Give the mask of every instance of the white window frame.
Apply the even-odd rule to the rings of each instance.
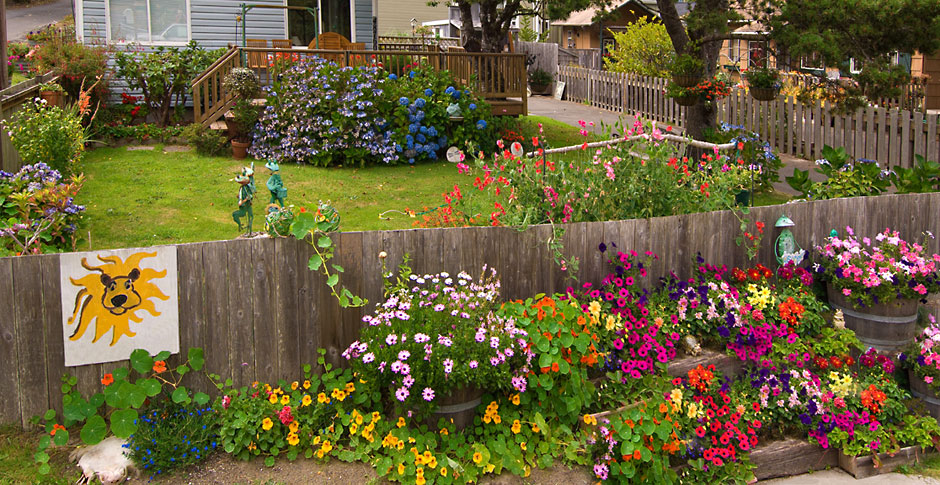
[[[825,64],[822,62],[821,55],[819,60],[820,66],[814,66],[806,65],[804,61],[811,60],[813,56],[800,56],[800,69],[807,70],[814,70],[821,71],[825,69]],[[813,55],[818,55],[817,53]]]
[[[151,40],[146,42],[140,41],[127,41],[116,39],[112,39],[111,24],[111,15],[110,6],[111,0],[104,0],[105,8],[106,41],[108,44],[119,45],[136,44],[150,46],[186,46],[192,39],[192,16],[190,0],[184,0],[185,4],[187,24],[187,41],[160,41],[156,42],[152,41],[153,31],[149,32]],[[148,31],[152,28],[151,23],[151,6],[152,2],[159,2],[159,0],[145,0],[147,3],[148,27]]]

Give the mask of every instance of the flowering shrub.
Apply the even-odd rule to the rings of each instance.
[[[691,97],[696,98],[706,103],[713,103],[730,94],[731,87],[727,82],[714,78],[701,80],[697,85],[689,88],[682,87],[672,81],[667,85],[666,96],[673,98],[687,98]]]
[[[49,105],[43,100],[37,98],[34,102],[24,104],[22,109],[13,114],[9,121],[4,120],[3,124],[24,163],[30,165],[43,163],[62,173],[70,174],[74,166],[80,159],[84,152],[85,132],[82,126],[82,116],[71,107],[65,109]]]
[[[63,182],[61,173],[42,163],[34,165],[24,165],[15,175],[0,171],[0,243],[3,249],[21,254],[41,252],[44,248],[67,249],[73,247],[77,226],[86,207],[76,204],[74,199],[81,188],[84,180],[82,176],[74,176],[67,182]]]
[[[515,321],[496,312],[500,286],[494,271],[487,272],[485,266],[481,277],[475,280],[465,272],[452,276],[446,272],[432,275],[403,274],[404,285],[393,290],[374,314],[363,319],[367,326],[362,329],[360,340],[352,343],[343,354],[353,368],[373,387],[406,408],[426,412],[444,396],[459,388],[476,387],[481,389],[526,391],[526,376],[532,356],[526,341],[527,333]]]
[[[38,43],[26,56],[35,74],[39,75],[51,72],[60,77],[60,82],[71,98],[77,98],[83,88],[94,84],[95,88],[91,94],[95,105],[107,99],[109,92],[107,88],[109,48],[99,45],[87,45],[76,41],[74,27],[69,26],[63,29],[56,29],[51,26],[32,36],[37,40],[28,39]]]
[[[772,188],[773,184],[779,181],[778,171],[783,165],[779,157],[774,152],[770,142],[762,141],[757,133],[747,131],[743,126],[721,123],[720,128],[713,132],[706,133],[705,139],[710,142],[720,144],[733,142],[737,144],[737,152],[734,158],[735,164],[728,164],[749,169],[749,175],[753,175],[753,187],[757,190],[768,190]],[[752,182],[749,176],[744,187],[750,190]]]
[[[925,299],[928,294],[940,290],[940,276],[937,265],[940,261],[940,255],[927,256],[923,245],[902,240],[898,232],[888,229],[874,237],[878,244],[872,245],[870,238],[857,239],[851,227],[846,227],[846,236],[842,238],[835,236],[828,238],[823,246],[816,247],[824,277],[834,290],[839,292],[856,306],[870,306],[874,304],[886,303],[899,299]]]
[[[138,419],[139,425],[137,431],[129,437],[127,446],[134,461],[142,466],[143,470],[152,478],[204,460],[217,449],[218,416],[211,407],[190,404],[186,405],[175,403],[169,400],[153,404],[141,410],[143,414]]]

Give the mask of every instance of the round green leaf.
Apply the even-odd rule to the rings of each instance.
[[[97,414],[90,417],[82,428],[80,435],[82,441],[86,444],[96,444],[103,440],[107,432],[107,424],[104,419],[104,418]]]
[[[57,412],[53,409],[48,409],[44,415],[44,420],[49,421],[55,418]]]
[[[149,373],[153,367],[154,361],[149,352],[143,349],[136,349],[131,353],[130,360],[132,366],[138,373],[143,374]]]
[[[172,394],[172,398],[173,402],[178,404],[187,402],[190,400],[187,389],[183,386],[179,386]]]
[[[39,441],[38,448],[40,450],[45,450],[49,445],[51,441],[51,439],[50,435],[46,434],[41,437]]]
[[[50,465],[48,463],[44,463],[40,465],[38,472],[42,475],[46,475],[50,473],[51,469]]]
[[[275,458],[271,456],[270,456],[266,458],[264,463],[266,467],[273,467],[275,462]]]
[[[64,446],[68,443],[69,435],[68,431],[64,429],[59,429],[56,433],[53,440],[56,446]]]
[[[188,356],[189,361],[193,371],[198,371],[202,369],[204,365],[204,352],[202,348],[195,347],[189,349]]]
[[[138,417],[138,412],[134,409],[122,409],[114,412],[111,416],[111,429],[115,436],[122,438],[127,438],[137,430],[138,426],[136,422]]]
[[[138,388],[142,391],[149,397],[153,397],[157,395],[161,392],[162,387],[159,381],[155,379],[149,378],[151,379],[141,379],[136,382]]]
[[[202,392],[198,392],[193,396],[193,401],[197,404],[201,406],[207,404],[210,398],[208,394]]]

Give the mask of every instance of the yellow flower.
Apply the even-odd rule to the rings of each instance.
[[[333,448],[332,444],[328,441],[324,441],[323,445],[321,447],[324,453],[329,453]]]
[[[320,436],[316,436],[313,441],[312,444],[313,445],[317,445],[320,443],[321,439],[321,437]]]
[[[496,414],[497,415],[493,416],[493,420],[495,424],[499,424],[501,423],[501,419],[500,415]]]
[[[280,387],[278,387],[273,390],[273,393],[278,394],[282,394],[283,392]]]
[[[417,441],[412,437],[409,436],[408,438],[408,442],[413,444],[414,443]]]
[[[265,384],[264,387],[265,392],[272,392],[272,389],[270,385],[269,384]]]
[[[447,475],[447,471],[446,467],[442,467],[440,471],[440,473],[442,477],[446,477]]]
[[[363,416],[357,413],[356,417],[355,415],[355,420],[356,424],[361,425],[363,422]]]
[[[539,433],[540,431],[540,429],[537,424],[532,424],[532,432],[535,433]]]
[[[520,448],[524,451],[528,450],[527,449],[526,442],[522,442],[520,445]]]
[[[288,434],[287,439],[289,445],[291,446],[295,446],[300,442],[299,438],[297,434],[293,432],[292,432]]]
[[[299,384],[297,381],[293,381],[291,384],[291,390],[297,390],[298,386],[299,388]]]
[[[495,467],[495,465],[493,464],[487,464],[485,468],[484,469],[484,473],[491,473],[494,471]]]
[[[355,391],[355,387],[354,383],[350,382],[346,384],[345,388],[345,392],[350,393],[354,392]]]
[[[347,396],[347,393],[344,391],[340,390],[337,394],[337,399],[341,401],[344,401]]]
[[[424,469],[422,467],[418,467],[416,470],[416,473],[417,477],[422,478],[423,478],[424,473]]]
[[[511,400],[512,404],[516,405],[517,407],[520,403],[520,398],[519,394],[516,394],[512,396]]]
[[[358,429],[358,425],[354,423],[352,423],[349,427],[349,432],[352,434],[356,434]]]
[[[584,423],[592,426],[597,424],[596,418],[593,415],[589,414],[585,414],[583,418]]]
[[[250,442],[247,448],[250,451],[252,451],[256,449],[257,447],[253,441],[251,442]]]
[[[474,463],[479,464],[482,460],[483,458],[481,453],[477,452],[475,452],[472,458]]]
[[[405,471],[405,465],[402,463],[401,462],[398,466],[398,473],[399,475],[403,475]]]
[[[305,380],[303,383],[303,387],[304,389],[308,389],[311,387],[311,383],[309,380]]]
[[[319,403],[327,403],[330,401],[328,397],[322,392],[320,392],[317,397],[318,404]]]
[[[304,407],[308,406],[311,404],[312,400],[311,396],[305,394],[302,399],[301,405]]]
[[[273,421],[269,418],[265,418],[262,422],[262,427],[264,431],[270,430],[273,426]]]
[[[517,418],[513,423],[511,427],[511,432],[512,430],[513,434],[518,434],[521,430],[521,423]]]
[[[324,454],[322,449],[318,449],[315,455],[318,458],[323,458]]]
[[[380,420],[381,418],[380,413],[376,411],[374,412],[373,412],[371,416],[372,418],[372,422],[376,422]]]
[[[670,395],[670,399],[674,404],[678,405],[682,402],[683,394],[681,389],[676,388],[671,391]]]
[[[285,394],[286,395],[283,395],[280,401],[280,402],[282,405],[286,405],[290,403],[290,396]]]
[[[420,475],[418,476],[417,476],[415,481],[416,485],[425,485],[426,483],[426,479],[422,476],[424,475]]]
[[[270,393],[269,399],[268,399],[271,404],[276,404],[278,400],[277,394],[273,393],[271,395]]]
[[[485,414],[483,418],[482,418],[485,423],[488,424],[492,422],[492,418],[489,414]]]
[[[397,422],[397,427],[400,428],[401,428],[407,425],[403,417],[399,417],[398,421]]]
[[[432,469],[436,468],[437,464],[437,458],[432,456],[430,460],[428,462],[428,467]]]
[[[590,303],[588,307],[589,311],[594,317],[599,318],[599,314],[601,309],[601,306],[599,302],[595,300]]]
[[[399,451],[404,449],[404,443],[403,441],[399,441],[396,445],[397,450],[399,450]]]
[[[289,429],[291,433],[295,433],[298,431],[299,427],[299,423],[295,420],[290,423],[289,428]]]

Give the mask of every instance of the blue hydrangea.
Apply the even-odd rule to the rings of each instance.
[[[410,71],[408,74],[410,79],[413,79],[415,75],[415,73],[414,71]],[[413,164],[413,161],[412,162]]]
[[[415,106],[418,108],[422,108],[425,106],[426,102],[423,98],[418,98],[415,102]]]
[[[478,106],[474,103],[472,103],[469,105],[469,109],[472,111],[474,111],[477,107]]]
[[[417,132],[418,130],[418,125],[414,123],[410,124],[409,123],[408,131],[413,134]]]
[[[396,74],[392,73],[393,74],[389,74],[388,79],[393,80],[397,80],[398,78],[398,76]]]
[[[445,90],[445,94],[452,95],[453,95],[456,90],[455,89],[453,86],[448,86]]]
[[[476,128],[480,130],[484,129],[488,126],[487,125],[486,121],[481,119],[476,124]]]
[[[427,134],[428,132],[428,128],[425,126],[421,126],[419,130],[421,134]]]
[[[410,102],[408,98],[406,97],[401,97],[399,100],[399,104],[402,106],[407,106],[409,103]]]
[[[426,138],[425,135],[419,133],[416,137],[416,140],[420,143],[424,143],[426,142]]]
[[[426,132],[429,136],[434,137],[436,137],[438,133],[437,129],[434,127],[429,127]]]
[[[433,90],[429,88],[427,88],[424,92],[425,95],[429,97],[433,95]]]

